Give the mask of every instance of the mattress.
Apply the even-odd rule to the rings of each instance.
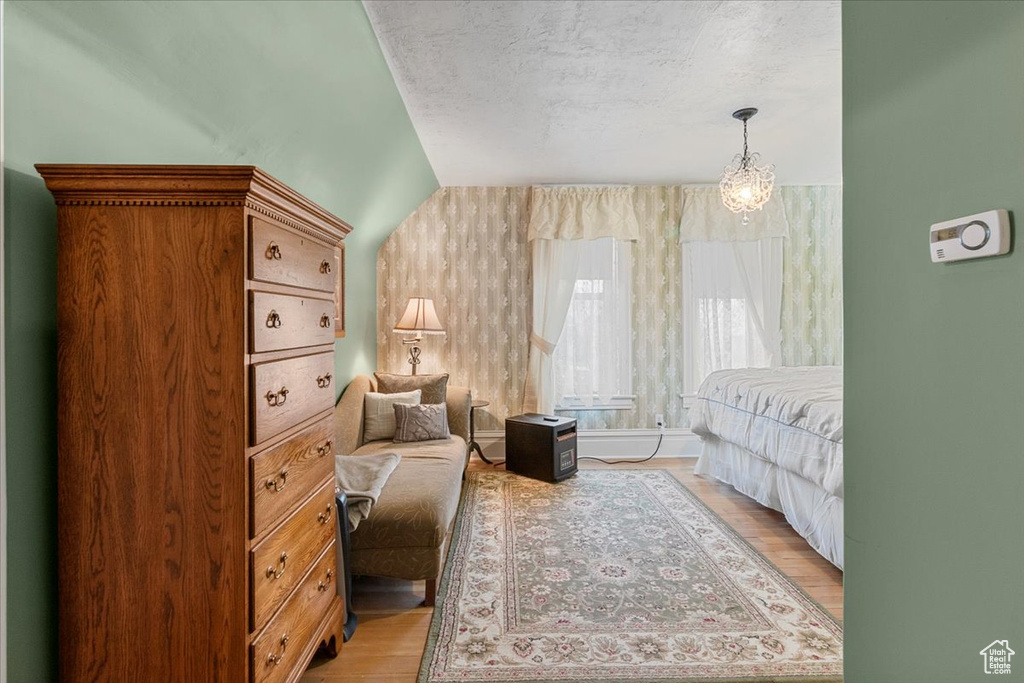
[[[842,368],[833,366],[760,369],[756,368],[717,371],[711,374],[700,387],[696,401],[690,412],[691,430],[702,437],[713,437],[738,446],[755,456],[783,470],[797,475],[840,500],[843,496]]]

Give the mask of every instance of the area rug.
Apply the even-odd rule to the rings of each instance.
[[[455,681],[582,681],[601,683],[625,681],[840,681],[842,669],[842,627],[669,473],[661,470],[584,470],[560,484],[548,484],[500,471],[469,473],[419,676],[420,683]]]

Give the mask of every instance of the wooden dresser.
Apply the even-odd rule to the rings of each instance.
[[[58,484],[60,676],[66,681],[220,681],[274,683],[298,680],[319,644],[335,654],[342,641],[343,601],[338,595],[333,456],[334,353],[337,250],[351,227],[255,167],[233,166],[114,166],[38,165],[58,207]]]

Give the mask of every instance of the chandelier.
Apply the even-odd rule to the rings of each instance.
[[[748,212],[761,209],[770,198],[774,183],[774,165],[759,166],[760,156],[757,152],[752,154],[748,152],[748,144],[747,121],[759,111],[755,108],[744,108],[733,112],[732,116],[743,122],[744,139],[743,152],[735,156],[731,165],[725,166],[719,185],[722,199],[724,204],[731,212],[744,214],[741,222],[745,225],[749,223]]]

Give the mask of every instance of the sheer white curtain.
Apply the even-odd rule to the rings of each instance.
[[[523,408],[524,412],[552,413],[557,405],[553,356],[563,329],[577,281],[577,271],[581,250],[588,241],[609,238],[634,241],[640,235],[634,204],[634,189],[626,187],[536,187],[531,192],[531,209],[528,238],[533,244],[532,270],[533,284],[533,322]]]
[[[610,405],[614,399],[630,392],[632,376],[631,339],[631,242],[604,238],[583,242],[572,300],[568,310],[564,330],[554,354],[556,403],[559,407],[584,408]]]
[[[694,394],[706,376],[715,370],[748,367],[775,367],[781,362],[781,307],[783,272],[783,237],[772,237],[753,241],[687,242],[682,243],[684,347],[684,394]]]
[[[556,404],[552,356],[562,332],[575,287],[581,248],[584,242],[575,240],[535,239],[532,244],[533,284],[533,319],[527,377],[525,385],[523,411],[546,414],[552,413]]]

